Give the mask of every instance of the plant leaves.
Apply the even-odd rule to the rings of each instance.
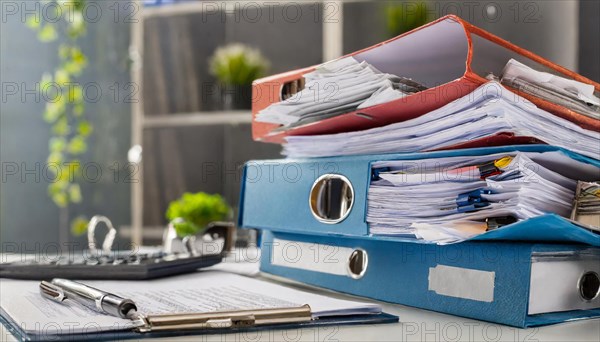
[[[92,133],[93,129],[92,125],[87,121],[80,121],[78,125],[78,132],[81,136],[86,137],[90,135]]]
[[[83,90],[81,86],[72,84],[68,87],[68,102],[75,103],[79,102],[78,103],[82,102],[83,98]]]
[[[52,131],[55,135],[60,136],[67,136],[70,132],[71,131],[70,126],[69,126],[67,117],[65,115],[61,115],[58,120],[56,120],[52,127]],[[64,111],[63,113],[60,114],[64,114]]]
[[[409,2],[398,5],[390,5],[385,8],[387,20],[387,29],[390,37],[394,37],[409,31],[425,24],[428,22],[428,4],[424,1],[419,1],[415,2]]]
[[[54,137],[50,139],[49,144],[49,149],[51,153],[62,153],[66,148],[67,143],[65,139],[62,137]]]
[[[71,221],[71,231],[73,235],[78,236],[85,234],[87,231],[89,221],[86,217],[82,216],[78,216]]]
[[[68,152],[74,155],[78,155],[83,153],[86,152],[87,148],[87,144],[82,136],[76,136],[71,139],[71,140],[68,145]]]
[[[218,79],[223,85],[249,85],[256,79],[264,76],[270,64],[266,58],[261,54],[259,50],[250,47],[239,43],[233,43],[217,49],[209,61],[210,73]]]
[[[57,33],[53,25],[52,24],[48,24],[42,27],[42,29],[38,31],[38,39],[43,42],[49,42],[53,41],[57,39]]]
[[[61,44],[59,47],[59,57],[64,60],[68,58],[70,56],[71,52],[71,48],[70,46],[65,44]]]
[[[73,112],[76,117],[81,117],[85,111],[85,103],[83,102],[78,102],[80,103],[76,103],[73,108]],[[90,127],[91,129],[91,124]]]
[[[81,190],[79,184],[74,183],[69,186],[68,191],[70,201],[74,203],[80,203],[82,200]]]
[[[62,208],[67,206],[71,203],[78,203],[82,201],[82,197],[80,185],[74,182],[81,167],[79,160],[68,160],[67,156],[71,157],[85,153],[88,147],[85,139],[93,132],[93,128],[89,121],[82,118],[85,110],[85,105],[82,87],[72,83],[74,78],[80,75],[89,63],[83,51],[76,45],[76,39],[84,35],[87,29],[87,24],[83,16],[86,0],[41,0],[42,4],[52,2],[58,5],[46,10],[61,11],[67,15],[62,16],[64,23],[42,23],[39,16],[29,16],[25,24],[33,30],[37,31],[38,39],[43,42],[50,42],[59,38],[59,29],[66,28],[66,37],[60,37],[72,39],[67,43],[61,44],[58,48],[58,55],[62,64],[52,73],[45,73],[40,82],[39,90],[46,101],[43,119],[51,124],[52,136],[48,143],[50,153],[46,161],[54,165],[47,169],[57,177],[48,187],[48,193],[56,205]],[[84,232],[87,225],[85,218],[78,218],[72,222],[71,228],[74,234]],[[49,17],[59,17],[61,13],[55,12],[50,14],[46,13]],[[72,130],[71,125],[76,126],[76,135],[71,137]]]
[[[181,236],[192,234],[196,234],[203,230],[210,222],[223,220],[230,214],[230,208],[222,196],[216,194],[212,195],[200,192],[195,194],[189,193],[184,193],[182,197],[178,200],[171,202],[165,215],[170,222],[180,217],[184,222],[180,224],[182,228],[177,228],[177,224],[174,226]]]
[[[55,73],[54,78],[56,83],[61,86],[66,86],[66,85],[71,82],[69,73],[65,70],[63,69],[59,69],[55,71]]]
[[[59,167],[64,164],[63,163],[64,159],[64,155],[60,152],[51,152],[47,159],[47,163]],[[48,169],[52,171],[56,176],[56,168],[54,167],[49,167]]]
[[[27,27],[28,27],[35,30],[39,28],[41,23],[40,21],[40,17],[36,15],[32,16],[29,16],[26,21],[25,23]]]

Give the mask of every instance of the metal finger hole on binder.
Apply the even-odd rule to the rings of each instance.
[[[579,280],[578,285],[580,297],[586,302],[590,302],[597,298],[600,294],[600,276],[595,272],[591,271],[583,274]]]
[[[348,259],[347,270],[350,277],[354,279],[359,279],[363,277],[367,270],[368,264],[368,256],[367,252],[363,249],[357,248],[351,254]]]
[[[344,176],[336,174],[326,174],[318,178],[312,185],[309,197],[309,206],[312,214],[319,222],[329,224],[336,224],[344,220],[350,214],[354,200],[354,189],[349,179]]]

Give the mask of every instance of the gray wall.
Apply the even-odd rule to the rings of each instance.
[[[583,75],[597,82],[600,82],[600,44],[598,43],[600,40],[600,1],[592,0],[585,0],[580,2],[579,15],[579,64],[579,72]]]
[[[120,180],[115,181],[110,167],[117,163],[124,167],[130,143],[130,104],[123,100],[127,92],[124,87],[130,82],[128,66],[129,24],[125,22],[126,12],[122,9],[120,18],[115,18],[109,7],[114,1],[95,1],[104,11],[97,23],[89,23],[87,36],[81,40],[81,47],[89,58],[89,65],[81,79],[82,84],[97,82],[104,93],[96,103],[88,103],[86,113],[94,126],[94,132],[89,142],[90,149],[82,159],[83,164],[93,162],[102,167],[103,175],[97,183],[82,182],[83,203],[70,208],[70,218],[85,214],[89,218],[95,214],[104,214],[110,217],[116,225],[130,224],[130,185]],[[12,251],[15,243],[24,251],[38,251],[49,243],[62,243],[69,239],[81,244],[82,239],[70,237],[69,227],[59,227],[59,211],[47,194],[48,181],[42,175],[38,182],[32,174],[22,181],[20,175],[7,176],[2,168],[4,176],[0,185],[0,241],[2,250]],[[48,154],[49,125],[42,119],[44,100],[37,101],[32,94],[22,101],[19,95],[7,96],[0,101],[0,162],[5,166],[12,162],[34,170],[36,163],[42,170]],[[22,88],[32,89],[39,80],[44,72],[52,71],[58,62],[57,51],[59,42],[49,43],[39,43],[35,34],[21,22],[20,13],[4,17],[0,25],[0,75],[3,86],[14,81]],[[116,85],[121,90],[115,100],[111,87]],[[16,2],[33,6],[33,1]]]
[[[159,128],[146,129],[144,133],[144,226],[160,226],[166,224],[165,213],[169,203],[179,197],[185,192],[197,192],[220,193],[237,212],[243,163],[251,159],[267,159],[278,158],[281,149],[278,145],[253,142],[251,136],[251,124],[221,125]]]

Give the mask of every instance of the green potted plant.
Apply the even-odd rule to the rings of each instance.
[[[212,195],[202,192],[193,194],[191,193],[184,193],[181,198],[170,203],[166,215],[167,219],[172,223],[178,236],[182,238],[195,235],[202,233],[211,222],[224,220],[228,218],[231,212],[231,208],[223,198],[223,197],[217,194]]]
[[[387,30],[390,38],[397,36],[428,23],[428,5],[426,1],[418,1],[416,2],[402,2],[398,4],[393,4],[389,5],[385,8],[386,16]]]
[[[253,81],[264,76],[270,64],[268,60],[263,56],[259,50],[240,43],[233,43],[218,48],[210,59],[210,73],[215,76],[220,86],[224,109],[229,110],[250,109],[252,101],[251,86]]]

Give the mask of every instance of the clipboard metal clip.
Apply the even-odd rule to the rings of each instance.
[[[140,333],[175,330],[227,329],[244,328],[263,325],[272,325],[279,324],[308,322],[312,320],[312,314],[310,306],[306,304],[299,307],[249,310],[239,311],[228,311],[201,313],[173,314],[140,316],[141,324],[134,330]]]

